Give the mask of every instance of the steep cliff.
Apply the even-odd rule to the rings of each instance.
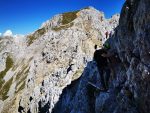
[[[117,27],[119,15],[115,15],[110,19],[105,19],[104,14],[91,7],[82,9],[82,10],[57,15],[43,24],[40,29],[29,35],[24,37],[26,39],[15,42],[11,37],[6,37],[0,40],[1,47],[0,50],[0,64],[2,68],[0,70],[0,83],[1,87],[0,92],[0,112],[5,113],[27,112],[28,113],[85,113],[148,113],[150,110],[150,78],[150,10],[150,0],[126,0],[121,12],[119,23]],[[98,67],[96,62],[92,60],[95,45],[99,45],[100,49],[105,41],[110,44],[111,49],[107,51],[111,53],[109,65],[109,69],[111,70],[111,74],[107,91],[98,90],[102,85]],[[114,34],[106,41],[105,34],[106,31],[111,31],[115,28]],[[103,76],[106,76],[105,72]]]
[[[36,113],[40,113],[51,112],[55,105],[58,101],[63,89],[73,81],[78,80],[82,73],[88,61],[92,60],[94,51],[94,46],[97,45],[101,48],[106,39],[105,34],[106,31],[111,31],[118,25],[119,15],[115,15],[110,19],[105,19],[103,12],[100,12],[92,7],[88,7],[74,12],[70,12],[54,16],[52,19],[42,24],[41,28],[29,35],[20,37],[21,36],[14,37],[9,36],[5,36],[0,39],[0,113],[15,113],[19,112]]]
[[[150,0],[127,0],[126,1],[122,9],[119,22],[119,26],[115,30],[114,35],[105,42],[109,43],[111,45],[111,49],[107,52],[112,52],[112,56],[109,58],[111,62],[109,67],[111,70],[111,75],[109,83],[109,87],[108,91],[100,91],[97,87],[101,86],[99,73],[96,62],[94,61],[89,62],[82,75],[79,79],[69,86],[65,88],[58,102],[52,111],[55,113],[113,113],[149,113],[150,109],[150,100],[149,102],[150,94]],[[92,82],[95,86],[89,85],[89,82]]]

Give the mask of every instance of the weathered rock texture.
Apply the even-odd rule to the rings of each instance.
[[[111,71],[112,69],[111,77],[109,83],[109,90],[106,92],[99,91],[95,88],[87,83],[92,81],[95,85],[100,86],[100,80],[98,71],[97,66],[95,61],[89,62],[82,75],[76,82],[74,82],[69,86],[65,88],[59,100],[53,110],[54,113],[149,113],[150,109],[150,99],[149,101],[150,95],[150,0],[127,0],[126,1],[122,9],[120,18],[119,25],[115,30],[115,34],[110,38],[107,41],[111,46],[110,52],[115,55],[110,57],[111,61],[110,66]]]
[[[56,16],[42,25],[40,29],[29,35],[24,40],[20,40],[27,43],[21,46],[20,46],[10,38],[1,39],[2,48],[5,44],[5,48],[1,49],[1,57],[0,61],[2,66],[0,80],[1,89],[0,94],[0,109],[2,113],[18,112],[37,113],[83,113],[149,113],[150,109],[150,100],[149,102],[150,94],[150,0],[126,0],[121,12],[121,16],[119,22],[119,26],[116,28],[118,16],[113,16],[112,19],[105,19],[104,14],[92,8],[86,8],[79,11],[61,14]],[[106,41],[111,44],[111,48],[108,52],[114,55],[110,57],[111,61],[109,67],[111,70],[111,76],[109,82],[109,88],[107,92],[98,90],[89,84],[90,81],[98,87],[101,87],[100,77],[96,61],[91,61],[94,53],[94,46],[96,43],[100,47],[105,41],[105,31],[111,31],[114,27],[115,29],[114,35]]]
[[[21,37],[20,36],[12,37],[7,36],[0,39],[0,113],[18,113],[16,112],[24,113],[22,112],[31,113],[47,113],[52,111],[58,101],[63,89],[73,81],[78,80],[82,73],[88,61],[92,60],[93,55],[94,51],[94,46],[97,45],[101,48],[106,39],[105,34],[106,31],[111,31],[118,25],[119,15],[115,15],[110,19],[105,19],[104,14],[93,8],[89,7],[75,12],[70,12],[58,15],[49,20],[42,25],[40,29],[29,35]],[[84,109],[88,109],[85,105]],[[77,100],[80,93],[78,93]],[[81,88],[85,85],[83,84]]]

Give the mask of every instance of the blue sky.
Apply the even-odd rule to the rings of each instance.
[[[126,0],[0,0],[0,33],[2,33],[9,29],[13,31],[14,34],[26,34],[34,31],[40,27],[43,22],[49,19],[53,16],[57,14],[59,14],[63,12],[67,12],[81,9],[82,8],[89,6],[92,6],[99,10],[104,12],[107,19],[108,18],[112,16],[112,15],[116,13],[120,13],[121,9],[122,6],[125,1]]]

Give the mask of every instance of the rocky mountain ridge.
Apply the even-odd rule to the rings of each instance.
[[[0,97],[0,109],[2,113],[12,112],[42,113],[149,113],[150,109],[150,100],[149,102],[150,94],[150,51],[149,53],[150,47],[150,4],[149,0],[126,0],[123,6],[120,17],[118,27],[117,24],[117,16],[109,20],[104,18],[104,14],[91,7],[83,9],[79,11],[66,13],[56,16],[51,20],[44,23],[41,28],[32,34],[28,35],[27,38],[24,52],[18,55],[18,51],[9,48],[13,48],[9,46],[6,49],[2,49],[1,56],[3,56],[3,70],[0,74],[4,79],[0,78],[0,82],[2,85]],[[96,87],[101,87],[100,77],[97,62],[93,61],[92,59],[94,51],[94,47],[97,43],[101,49],[101,45],[105,42],[110,44],[111,49],[108,52],[113,54],[110,58],[109,67],[108,67],[111,71],[111,76],[109,82],[109,86],[107,91],[101,91]],[[110,31],[115,27],[116,27],[112,36],[106,42],[105,35],[105,31]],[[15,46],[11,40],[7,42],[6,39],[0,43],[5,43],[5,45]],[[8,54],[9,51],[13,51],[17,57]],[[90,85],[89,83],[92,83],[96,86]]]
[[[109,68],[111,69],[111,77],[109,83],[109,87],[108,91],[99,91],[98,88],[92,86],[87,83],[91,82],[98,86],[100,83],[100,79],[99,72],[97,68],[97,63],[94,61],[89,62],[82,75],[81,78],[71,85],[65,88],[59,100],[53,110],[54,113],[70,113],[149,113],[150,107],[150,100],[149,102],[150,92],[150,51],[149,53],[150,47],[150,14],[150,4],[149,0],[127,0],[123,6],[121,13],[119,22],[119,26],[115,30],[114,35],[105,42],[110,44],[111,48],[108,52],[114,53],[110,58]]]
[[[0,75],[0,113],[14,113],[21,112],[35,113],[39,112],[42,113],[47,112],[51,112],[55,105],[58,101],[63,89],[73,81],[77,80],[81,76],[85,66],[86,66],[87,62],[93,59],[94,46],[97,45],[101,48],[106,39],[105,34],[106,31],[112,31],[118,25],[119,15],[112,16],[112,19],[105,19],[104,14],[100,12],[92,7],[89,7],[78,11],[65,13],[63,14],[54,16],[51,20],[49,20],[42,25],[41,28],[29,35],[21,37],[12,37],[6,36],[0,39]]]

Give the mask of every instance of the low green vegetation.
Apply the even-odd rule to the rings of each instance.
[[[4,82],[4,80],[2,79],[0,79],[0,86],[1,88]]]
[[[67,24],[71,22],[75,19],[77,18],[77,13],[80,11],[73,11],[75,12],[71,12],[63,13],[62,16],[62,23],[63,25]]]
[[[16,89],[16,93],[17,93],[25,88],[25,80],[18,89],[17,91]]]
[[[28,40],[29,38],[28,42],[28,46],[31,45],[36,38],[34,35],[30,35],[29,37],[28,35]]]
[[[24,66],[23,66],[21,71],[18,72],[16,76],[16,80],[19,80],[22,76],[23,75],[29,71],[30,70],[26,68],[28,68],[28,65]]]
[[[29,71],[29,67],[24,73],[26,75],[27,75]]]
[[[27,74],[22,74],[21,76],[17,81],[17,85],[15,86],[18,86],[23,82],[26,80],[27,76]]]
[[[46,31],[45,28],[42,28],[38,30],[33,34],[28,36],[28,46],[32,44],[34,41],[35,40],[39,37],[43,35],[43,33],[44,35]]]
[[[12,71],[15,71],[18,67],[19,65],[14,64],[12,68]]]
[[[42,35],[47,31],[43,28],[39,29],[35,32],[38,33],[40,35]]]
[[[0,92],[0,97],[3,101],[7,99],[8,98],[7,94],[9,90],[11,85],[12,85],[13,78],[11,78],[11,79],[7,81],[1,89]]]
[[[18,73],[16,76],[16,80],[17,84],[16,85],[16,93],[17,93],[23,89],[24,89],[25,85],[25,83],[29,70],[28,66],[25,66],[21,68],[23,69],[19,72]]]
[[[53,27],[52,30],[56,31],[60,31],[60,30],[69,28],[73,26],[73,22],[72,21],[77,18],[77,13],[80,11],[74,11],[76,12],[71,12],[63,13],[62,16],[62,22],[61,23],[63,24],[57,27]]]
[[[1,73],[0,71],[0,84],[1,88],[4,82],[3,78],[6,74],[11,67],[12,69],[13,63],[13,61],[11,57],[9,55],[6,60],[6,66],[5,71],[4,69]]]
[[[73,26],[73,23],[70,23],[66,25],[60,25],[62,26],[52,28],[52,30],[56,31],[60,31],[60,30],[69,28]]]

